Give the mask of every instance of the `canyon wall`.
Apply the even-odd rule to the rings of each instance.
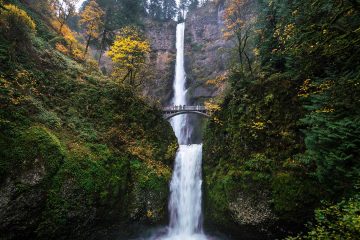
[[[218,95],[223,86],[215,86],[208,83],[208,80],[212,80],[225,73],[231,57],[231,51],[234,45],[234,42],[230,40],[225,40],[223,36],[224,22],[223,20],[224,8],[223,4],[215,4],[214,2],[210,2],[205,5],[195,10],[189,12],[186,21],[185,45],[186,56],[185,61],[189,91],[189,97],[192,103],[200,103],[209,98]]]
[[[159,22],[151,20],[145,20],[145,34],[151,45],[151,53],[149,57],[151,63],[144,83],[143,94],[159,102],[163,105],[169,104],[172,94],[172,88],[176,57],[176,22],[172,21],[164,22]]]

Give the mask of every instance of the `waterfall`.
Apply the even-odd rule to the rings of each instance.
[[[180,145],[175,161],[173,175],[170,186],[170,190],[171,194],[169,203],[170,219],[170,223],[168,233],[165,239],[178,240],[198,240],[206,239],[202,227],[202,206],[201,202],[202,194],[202,144],[190,144],[191,127],[187,123],[187,115],[180,115],[173,118],[171,123]],[[184,41],[185,23],[180,23],[177,25],[176,44],[177,51],[176,62],[176,68],[173,88],[174,92],[173,105],[187,105],[186,92],[186,76],[184,66]]]
[[[174,94],[173,101],[173,105],[186,105],[187,102],[186,97],[186,91],[185,87],[186,81],[186,77],[184,65],[184,43],[185,23],[178,23],[176,31],[176,48],[177,50],[176,59],[175,76],[173,86]],[[171,124],[174,130],[176,136],[180,144],[187,144],[189,140],[190,134],[190,128],[187,124],[187,115],[180,115],[172,119]]]

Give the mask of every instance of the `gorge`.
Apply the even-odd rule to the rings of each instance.
[[[356,0],[331,1],[325,0],[180,0],[178,6],[176,0],[85,0],[80,8],[77,0],[0,0],[0,240],[32,239],[77,240],[210,240],[216,239],[273,240],[360,239],[360,197],[359,193],[360,165],[360,82],[360,3]]]

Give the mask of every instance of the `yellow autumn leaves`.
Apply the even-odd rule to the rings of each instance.
[[[36,24],[27,13],[23,10],[12,4],[1,5],[0,14],[0,33],[8,39],[16,43],[17,47],[23,47],[30,41],[31,37],[36,31]]]
[[[79,22],[85,29],[86,39],[86,45],[85,49],[84,56],[86,56],[89,46],[91,40],[99,37],[101,27],[103,26],[103,20],[102,20],[105,13],[104,12],[94,0],[91,0],[84,10],[81,15],[81,18]]]
[[[114,74],[116,77],[121,79],[123,83],[127,83],[132,86],[136,86],[136,79],[138,74],[142,69],[145,65],[147,55],[150,53],[150,44],[145,38],[141,36],[140,32],[137,28],[133,27],[124,27],[120,32],[107,54],[112,60],[115,65]]]
[[[16,21],[25,25],[29,28],[30,31],[35,31],[36,26],[33,20],[29,17],[25,11],[21,9],[16,6],[11,4],[8,4],[3,7],[7,10],[5,11],[4,11],[0,14],[4,17],[0,18],[1,22],[1,24],[7,24],[2,20],[5,20],[11,16],[12,16],[12,18],[16,19]]]

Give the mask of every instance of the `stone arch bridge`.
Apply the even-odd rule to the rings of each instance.
[[[184,114],[197,114],[208,118],[210,117],[208,112],[205,106],[199,106],[201,105],[193,106],[181,105],[179,106],[174,106],[164,107],[162,110],[164,118],[167,120],[171,119],[173,117]]]

